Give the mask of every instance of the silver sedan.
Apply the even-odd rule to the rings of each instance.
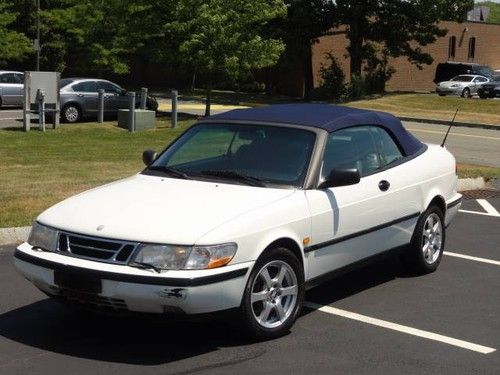
[[[436,91],[440,96],[451,95],[459,95],[463,97],[470,97],[474,94],[477,94],[477,90],[484,84],[490,81],[490,79],[480,75],[458,75],[448,81],[439,82],[436,87]]]
[[[22,106],[23,100],[24,76],[23,72],[11,71],[0,71],[0,108],[3,106]]]

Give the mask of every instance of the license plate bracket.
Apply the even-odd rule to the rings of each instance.
[[[61,288],[79,292],[98,294],[102,292],[102,280],[98,277],[88,272],[82,271],[78,271],[70,270],[72,271],[62,270],[54,270],[54,283]]]

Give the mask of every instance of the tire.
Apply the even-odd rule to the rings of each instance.
[[[403,255],[403,261],[409,270],[418,275],[427,274],[435,271],[438,267],[442,258],[445,244],[445,237],[444,214],[440,208],[435,205],[431,205],[420,217],[415,228],[410,245],[407,250]],[[429,240],[432,244],[429,246]]]
[[[80,107],[78,105],[74,104],[67,104],[63,109],[61,113],[62,120],[67,123],[75,123],[80,121],[82,117],[82,111]]]
[[[295,255],[289,249],[278,247],[263,254],[256,263],[248,279],[240,309],[244,327],[249,335],[260,340],[279,337],[287,333],[300,313],[304,296],[304,274],[302,265]]]
[[[465,98],[470,98],[471,96],[471,94],[470,89],[466,87],[466,88],[463,89],[461,96]]]

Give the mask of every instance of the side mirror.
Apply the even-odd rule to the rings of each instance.
[[[148,149],[143,152],[142,158],[145,165],[148,166],[156,159],[157,155],[157,154],[154,150]]]
[[[333,187],[345,186],[352,185],[356,184],[360,182],[360,174],[358,169],[333,169],[328,176],[325,181],[324,181],[317,187],[323,189]]]

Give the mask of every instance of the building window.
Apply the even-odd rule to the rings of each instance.
[[[451,36],[449,39],[449,43],[448,56],[449,59],[453,59],[455,58],[456,46],[456,38],[455,36]]]
[[[470,39],[469,37],[468,55],[469,60],[470,59],[474,59],[475,55],[475,51],[476,39],[475,37],[471,37]]]

